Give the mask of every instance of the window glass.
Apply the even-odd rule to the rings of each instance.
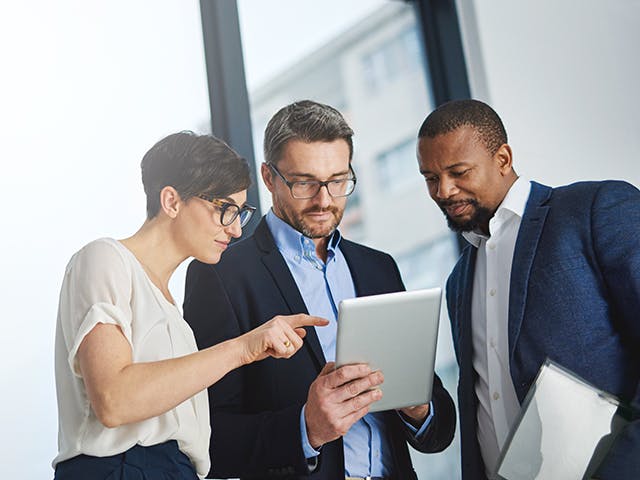
[[[424,183],[421,177],[415,174],[417,166],[415,157],[416,143],[415,138],[411,137],[391,147],[390,149],[383,151],[377,155],[375,161],[377,181],[382,191],[390,193],[397,192],[401,192],[409,188],[422,188]]]

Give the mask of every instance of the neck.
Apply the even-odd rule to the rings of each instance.
[[[157,217],[146,221],[135,234],[120,241],[123,245],[131,251],[141,264],[152,282],[172,301],[168,288],[168,284],[171,276],[175,270],[187,257],[181,253],[171,234],[169,225]]]

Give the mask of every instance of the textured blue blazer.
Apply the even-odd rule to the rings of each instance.
[[[558,188],[551,188],[533,182],[516,241],[510,283],[508,330],[510,369],[518,400],[522,402],[546,356],[576,373],[596,386],[615,395],[640,410],[640,191],[626,182],[607,181],[603,182],[582,182]],[[471,305],[474,270],[477,249],[468,244],[447,281],[447,300],[456,354],[460,369],[458,389],[462,448],[463,480],[485,479],[485,470],[478,445],[476,428],[477,400],[474,389],[476,373],[472,365]],[[637,416],[616,441],[597,474],[602,479],[640,479],[640,420]]]
[[[302,447],[299,422],[301,409],[306,400],[309,387],[325,364],[323,352],[314,328],[307,328],[304,346],[291,358],[283,361],[269,358],[232,371],[209,389],[212,432],[210,449],[212,461],[211,475],[215,478],[224,478],[336,480],[344,477],[344,460],[342,439],[323,445],[316,470],[310,475]],[[232,246],[215,266],[193,261],[188,268],[185,294],[184,315],[194,332],[199,348],[204,348],[245,333],[277,315],[308,312],[299,290],[263,218],[252,235]],[[423,452],[441,451],[451,443],[455,429],[455,408],[451,398],[436,375],[434,382],[432,398],[435,414],[423,437],[417,442],[395,412],[386,412],[394,469],[394,480],[416,480],[406,442]],[[351,270],[357,297],[405,290],[396,263],[389,255],[343,239],[339,245]]]

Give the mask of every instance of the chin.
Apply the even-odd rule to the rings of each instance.
[[[207,252],[207,254],[194,256],[194,258],[203,263],[212,265],[216,264],[220,261],[222,253],[220,252]]]
[[[306,236],[310,238],[323,238],[331,236],[338,226],[333,225],[329,226],[312,228],[305,228],[302,233]]]
[[[307,235],[314,238],[326,237],[332,235],[334,231],[338,228],[339,223],[335,217],[327,221],[314,223],[310,224],[305,222],[303,225],[304,229],[312,235]]]

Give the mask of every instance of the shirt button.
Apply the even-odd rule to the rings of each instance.
[[[300,255],[296,255],[294,258],[296,262],[297,261],[299,262],[301,258]]]
[[[496,292],[496,289],[491,289],[489,292],[490,296],[495,296]]]
[[[496,247],[494,243],[489,243],[491,244],[488,244],[489,249],[491,250],[495,250]]]
[[[494,392],[493,397],[493,399],[497,401],[500,397],[499,393],[498,392]]]

